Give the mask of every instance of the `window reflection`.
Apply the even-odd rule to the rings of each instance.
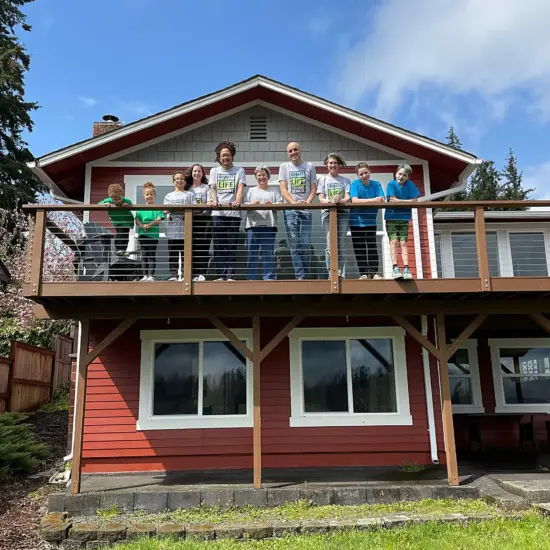
[[[153,415],[197,414],[198,406],[199,347],[199,343],[156,343],[155,348]]]
[[[205,342],[203,346],[203,415],[231,415],[246,414],[246,359],[231,342],[220,341],[222,342]]]
[[[510,233],[510,244],[514,276],[547,276],[548,274],[545,242],[543,233]]]
[[[452,233],[451,236],[453,258],[455,277],[479,277],[476,238],[475,233]],[[489,270],[491,276],[496,277],[500,276],[499,269],[497,235],[495,232],[487,232],[486,236]]]
[[[302,364],[304,399],[304,412],[348,412],[347,379],[346,352],[344,341],[303,341],[302,346]]]
[[[449,380],[450,384],[451,398],[451,403],[454,405],[473,405],[473,400],[471,382],[470,378],[466,377],[451,377]]]

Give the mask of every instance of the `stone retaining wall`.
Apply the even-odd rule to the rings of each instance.
[[[490,514],[409,515],[394,514],[381,517],[371,517],[360,519],[330,520],[317,520],[259,523],[240,525],[200,525],[166,524],[157,527],[151,524],[104,523],[100,525],[80,523],[73,526],[66,513],[51,513],[44,517],[41,524],[43,538],[51,544],[63,549],[99,549],[108,548],[114,543],[144,537],[149,537],[197,540],[232,539],[253,539],[278,538],[289,535],[302,534],[325,533],[333,531],[366,530],[401,527],[409,524],[435,522],[453,523],[458,522],[476,522],[495,518]],[[498,516],[516,518],[521,517],[513,513],[503,513]]]

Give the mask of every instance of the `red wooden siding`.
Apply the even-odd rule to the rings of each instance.
[[[252,467],[252,429],[205,429],[136,431],[139,393],[140,349],[139,331],[143,329],[210,328],[204,321],[189,322],[173,320],[168,328],[162,321],[141,321],[104,352],[89,368],[84,428],[83,472],[106,472],[152,470],[230,469]],[[378,465],[398,465],[404,461],[431,464],[426,403],[420,346],[408,337],[406,347],[412,426],[290,428],[290,380],[288,339],[281,343],[262,364],[261,392],[262,396],[262,435],[263,467],[270,468],[313,467]],[[436,370],[432,363],[432,388],[437,421],[437,433],[440,461],[444,462],[443,443]],[[262,320],[262,345],[266,344],[287,321]],[[102,322],[93,322],[92,327],[92,346],[113,328]],[[304,326],[347,326],[344,320],[320,320]],[[373,326],[387,324],[380,320],[362,321]],[[349,325],[362,326],[361,321],[350,319]],[[231,325],[237,327],[248,326],[246,322]]]

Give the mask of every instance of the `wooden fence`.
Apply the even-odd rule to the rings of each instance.
[[[0,358],[0,412],[20,412],[31,411],[39,407],[42,403],[47,402],[58,388],[70,380],[71,361],[69,355],[72,350],[72,339],[58,336],[55,343],[55,353],[45,349],[13,341],[9,358]]]

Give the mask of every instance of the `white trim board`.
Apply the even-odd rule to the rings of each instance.
[[[153,396],[154,344],[161,342],[166,343],[175,343],[196,342],[200,344],[210,341],[229,341],[218,329],[192,330],[141,330],[141,356],[139,402],[139,410],[136,430],[196,429],[215,428],[240,428],[253,426],[253,371],[251,362],[246,358],[246,366],[247,376],[246,385],[247,413],[243,415],[202,415],[201,407],[203,386],[202,377],[199,375],[198,394],[198,414],[192,415],[153,415]],[[233,333],[250,347],[252,340],[252,329],[232,329]]]
[[[44,166],[115,140],[174,118],[220,101],[256,87],[263,87],[285,96],[292,97],[306,103],[380,131],[469,164],[474,164],[477,160],[475,156],[463,152],[383,122],[350,110],[298,90],[289,88],[283,84],[272,81],[262,76],[258,76],[251,79],[205,97],[190,101],[182,105],[130,124],[115,131],[107,133],[92,139],[43,156],[39,161],[39,165]]]
[[[159,169],[174,168],[179,169],[200,163],[203,167],[208,168],[219,166],[218,162],[179,161],[101,161],[87,163],[93,167],[111,167],[115,168],[122,167],[134,168],[138,169],[145,168],[154,168]],[[372,168],[379,166],[398,165],[403,164],[403,160],[397,160],[378,160],[366,162]],[[262,161],[245,161],[239,162],[238,159],[234,162],[236,166],[247,168],[255,168]],[[317,167],[324,167],[324,160],[304,158],[304,160],[313,164]],[[278,167],[286,161],[268,161],[263,163],[271,168]],[[364,160],[349,160],[345,168],[352,168],[360,162],[365,162]],[[421,165],[421,162],[410,162],[411,166]],[[345,174],[345,172],[340,173]]]
[[[321,328],[311,328],[295,329],[289,334],[290,352],[291,406],[290,427],[356,426],[377,426],[412,425],[413,421],[410,412],[405,344],[405,331],[399,327],[384,327],[334,328],[325,327]],[[349,347],[348,339],[379,339],[392,339],[393,348],[395,383],[395,396],[397,411],[390,413],[355,413],[351,412],[333,413],[304,413],[304,403],[301,358],[301,341],[306,340],[345,340],[347,352],[348,399],[352,390],[350,382]],[[350,403],[351,409],[354,404]]]
[[[477,349],[478,345],[477,339],[468,339],[460,344],[458,349],[465,349],[468,351],[468,355],[470,371],[469,377],[472,393],[472,404],[468,405],[452,404],[452,410],[453,414],[476,413],[483,413],[485,412],[482,395],[479,371],[478,353]],[[449,377],[452,378],[456,377],[449,373]]]

